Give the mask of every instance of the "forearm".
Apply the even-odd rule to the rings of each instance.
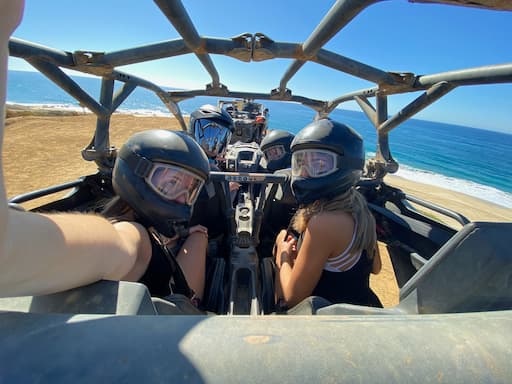
[[[7,76],[8,50],[9,37],[20,21],[23,8],[23,1],[0,0],[0,274],[4,274],[5,268],[2,262],[5,258],[9,248],[8,243],[10,222],[3,173],[2,155],[4,128]]]
[[[289,284],[291,279],[292,271],[293,267],[292,262],[289,256],[286,252],[281,252],[279,259],[278,272],[278,278],[280,289],[280,298],[284,299],[287,303],[291,297],[291,293],[289,288]]]
[[[23,1],[19,0],[0,0],[0,151],[2,148],[4,130],[5,106],[6,99],[7,79],[7,70],[9,53],[8,49],[9,39],[11,34],[19,23],[21,19],[21,15],[23,10]],[[2,174],[1,183],[1,193],[2,205],[5,204],[5,194],[3,180],[3,176]],[[0,163],[2,157],[0,155]]]
[[[205,232],[198,231],[190,234],[177,255],[177,260],[184,274],[190,288],[194,290],[197,298],[202,299],[204,290],[205,278],[206,255],[208,244],[208,238]]]
[[[134,251],[127,248],[118,232],[113,225],[101,217],[93,215],[63,214],[47,216],[33,213],[19,212],[9,209],[7,213],[9,224],[6,230],[6,237],[0,257],[0,296],[30,295],[51,293],[91,283],[106,278],[113,279],[120,278],[132,268],[134,260]]]

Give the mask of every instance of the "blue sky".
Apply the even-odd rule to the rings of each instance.
[[[427,74],[490,64],[512,63],[512,12],[500,12],[462,7],[412,3],[401,0],[393,0],[375,4],[366,9],[326,44],[325,48],[384,70],[420,74]],[[178,34],[152,1],[92,0],[26,0],[24,19],[13,36],[58,49],[110,51],[177,38]],[[306,39],[335,1],[315,0],[276,1],[260,0],[256,2],[230,1],[183,0],[200,36],[230,37],[247,32],[262,32],[274,40],[298,43]],[[512,84],[459,87],[415,116],[422,119],[452,123],[512,133]],[[267,92],[278,86],[281,77],[290,64],[290,60],[276,60],[246,64],[230,58],[211,55],[219,71],[222,81],[231,91],[242,90]],[[195,89],[202,88],[212,80],[193,54],[180,57],[130,66],[121,69],[163,85]],[[373,86],[373,84],[313,63],[307,63],[288,84],[293,93],[321,99],[331,99],[351,91]],[[394,113],[420,94],[410,94],[398,97],[390,97],[388,101],[390,113]],[[10,69],[31,70],[32,66],[19,59],[10,59]],[[341,107],[358,110],[357,105],[348,103]]]

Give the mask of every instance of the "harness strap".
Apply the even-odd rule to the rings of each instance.
[[[169,287],[172,293],[179,293],[184,295],[193,301],[195,297],[195,292],[191,289],[181,268],[177,261],[176,256],[172,250],[167,247],[163,242],[159,234],[154,230],[149,231],[155,240],[156,240],[170,264],[171,270],[171,277],[169,283]]]

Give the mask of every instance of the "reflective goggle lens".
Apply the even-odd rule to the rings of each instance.
[[[292,154],[292,175],[295,176],[316,178],[328,175],[334,172],[338,169],[336,160],[337,156],[335,153],[325,150],[310,150],[306,149],[297,151]]]
[[[197,119],[195,123],[194,135],[196,140],[205,151],[209,157],[216,156],[224,151],[231,138],[231,132],[229,128],[209,119]]]
[[[195,202],[204,183],[202,179],[196,175],[182,168],[176,166],[165,164],[155,163],[154,167],[146,178],[147,182],[153,190],[165,199],[192,206]]]
[[[285,150],[283,145],[277,145],[269,147],[265,150],[264,151],[265,158],[269,161],[273,161],[282,159],[285,155]]]

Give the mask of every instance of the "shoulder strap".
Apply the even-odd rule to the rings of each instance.
[[[171,267],[171,277],[169,283],[169,287],[172,293],[179,293],[184,295],[191,299],[194,297],[195,293],[189,286],[185,276],[179,264],[176,259],[176,256],[173,251],[166,246],[163,242],[158,232],[151,228],[150,233],[162,250],[169,262]]]

